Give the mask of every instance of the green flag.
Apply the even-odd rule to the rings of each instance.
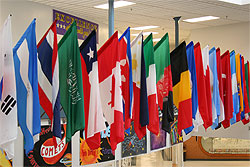
[[[156,66],[156,83],[157,89],[158,103],[159,105],[161,110],[164,110],[163,115],[162,128],[168,132],[170,132],[170,121],[173,121],[173,95],[172,90],[173,92],[172,85],[172,78],[170,61],[170,57],[169,40],[168,33],[166,33],[162,38],[154,47],[154,62]],[[165,104],[163,108],[163,98],[168,96],[167,100],[166,105]]]
[[[148,98],[149,118],[149,123],[147,127],[148,129],[149,130],[156,135],[158,135],[159,131],[159,117],[157,100],[156,87],[156,70],[154,60],[154,52],[153,43],[152,32],[144,41],[143,43],[144,47],[144,53],[145,65],[146,73],[147,93]]]
[[[79,130],[85,129],[84,108],[84,102],[83,91],[82,80],[81,61],[79,48],[77,36],[77,32],[76,23],[74,22],[67,31],[63,37],[60,41],[58,45],[59,69],[59,76],[60,94],[60,98],[61,104],[63,108],[67,118],[66,135],[66,142],[70,141],[72,136]]]
[[[248,61],[245,65],[245,72],[246,86],[248,101],[249,106],[250,104],[249,90],[249,80],[250,78],[248,78],[249,72],[249,63]]]

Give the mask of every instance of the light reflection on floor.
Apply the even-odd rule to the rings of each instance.
[[[161,152],[154,152],[156,153],[147,154],[142,156],[138,156],[136,159],[136,166],[132,166],[135,167],[172,167],[172,162],[170,161],[163,161],[161,154]],[[250,167],[250,161],[185,161],[184,163],[184,167]]]

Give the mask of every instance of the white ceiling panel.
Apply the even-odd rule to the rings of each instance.
[[[133,27],[151,25],[157,25],[161,27],[149,30],[159,32],[159,34],[154,35],[154,38],[160,38],[167,32],[169,32],[170,40],[172,43],[174,40],[174,22],[173,17],[178,16],[182,16],[180,23],[180,40],[187,38],[190,34],[190,30],[206,27],[224,25],[250,21],[250,5],[237,5],[223,2],[216,0],[128,0],[137,4],[129,6],[115,9],[115,28],[121,31],[123,31],[129,26]],[[94,8],[94,6],[109,2],[106,0],[44,0],[28,0],[50,6],[58,10],[61,10],[92,21],[102,23],[108,24],[108,10],[98,9]],[[209,21],[193,23],[188,23],[181,21],[185,19],[199,17],[208,15],[217,16],[222,19]]]

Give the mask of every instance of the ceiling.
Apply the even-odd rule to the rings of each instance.
[[[156,38],[161,38],[167,31],[169,34],[171,43],[174,43],[174,22],[173,17],[177,16],[181,16],[180,27],[180,40],[183,40],[189,37],[191,30],[194,29],[231,24],[242,22],[250,21],[250,5],[236,5],[223,2],[216,0],[126,0],[137,3],[134,5],[128,6],[115,9],[115,28],[123,32],[128,26],[133,27],[152,25],[161,26],[158,28],[152,29],[147,31],[156,31],[160,33],[153,36]],[[109,2],[106,0],[39,0],[28,0],[51,6],[56,9],[64,11],[85,19],[95,22],[108,24],[108,10],[94,8],[94,6]],[[184,19],[199,17],[208,15],[217,16],[221,19],[216,20],[194,23],[183,22]],[[137,33],[140,31],[132,31],[132,33]]]

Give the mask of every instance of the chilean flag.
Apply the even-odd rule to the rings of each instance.
[[[111,149],[114,151],[116,148],[117,144],[124,140],[124,127],[123,116],[122,93],[120,59],[118,52],[118,32],[115,32],[103,46],[98,50],[97,55],[98,65],[98,69],[100,72],[99,76],[100,92],[101,102],[104,115],[106,119],[110,126],[110,135]]]
[[[60,138],[61,138],[61,134],[60,111],[60,104],[59,81],[59,69],[57,42],[56,21],[54,21],[50,28],[47,31],[43,37],[40,41],[37,46],[38,58],[39,59],[38,64],[38,85],[39,97],[41,106],[44,110],[48,116],[51,121],[52,127],[53,136]]]
[[[119,41],[119,51],[121,62],[120,60],[121,68],[121,75],[122,87],[123,107],[124,108],[123,112],[125,124],[125,129],[131,128],[130,127],[132,115],[131,108],[133,93],[133,89],[132,70],[132,66],[130,40],[130,27],[127,28],[127,29],[120,38]]]
[[[85,139],[88,145],[92,150],[96,149],[100,147],[100,142],[101,138],[100,136],[100,132],[106,129],[101,103],[99,84],[99,80],[98,75],[99,75],[98,68],[97,54],[96,45],[96,33],[94,29],[87,38],[82,44],[80,47],[82,67],[83,83],[84,100],[85,126]]]

